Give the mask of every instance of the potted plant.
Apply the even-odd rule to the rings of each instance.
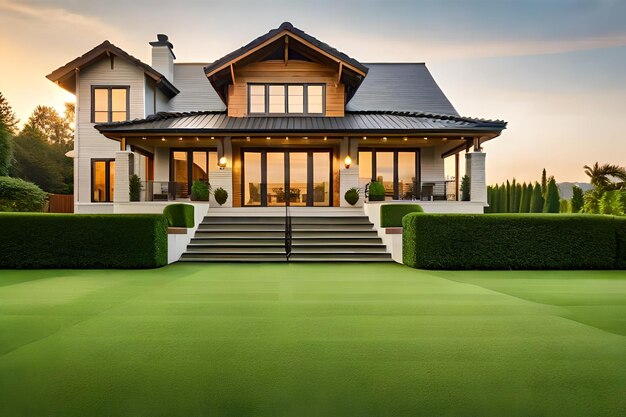
[[[210,184],[204,181],[197,180],[192,183],[190,200],[195,201],[209,201],[210,189]]]
[[[214,197],[217,203],[221,206],[227,201],[228,196],[228,192],[222,188],[220,187],[214,191]]]
[[[129,200],[132,202],[136,202],[140,201],[140,195],[143,188],[141,182],[140,177],[134,174],[129,177]]]
[[[385,199],[385,191],[384,187],[381,183],[376,181],[372,181],[369,185],[368,190],[368,195],[369,201],[384,201]]]
[[[353,187],[346,191],[344,198],[351,206],[354,206],[358,201],[360,197],[359,195],[360,191],[360,189],[356,187]]]

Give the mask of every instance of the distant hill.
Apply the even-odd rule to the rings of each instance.
[[[587,183],[573,182],[563,182],[557,184],[559,189],[561,198],[569,200],[572,198],[573,192],[573,186],[575,185],[581,188],[584,192],[589,190],[593,188],[592,184]]]

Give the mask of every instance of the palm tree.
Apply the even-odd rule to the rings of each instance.
[[[600,166],[597,161],[593,166],[584,165],[585,174],[589,176],[591,184],[600,191],[613,190],[623,188],[626,181],[626,169],[617,165],[607,164]],[[620,182],[615,182],[609,177],[613,177],[622,181]]]

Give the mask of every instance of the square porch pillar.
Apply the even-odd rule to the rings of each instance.
[[[486,154],[480,151],[475,151],[466,154],[466,175],[468,175],[470,179],[470,202],[479,202],[487,204],[486,164]]]
[[[133,153],[129,151],[118,151],[115,155],[115,163],[114,196],[113,201],[116,203],[124,203],[130,201],[129,194],[129,181],[130,177],[133,173],[134,163]]]
[[[229,137],[218,139],[217,146],[217,154],[218,162],[221,157],[226,157],[226,165],[224,168],[210,174],[210,183],[212,188],[212,192],[210,196],[210,207],[233,207],[233,158],[231,138]],[[223,188],[228,194],[227,201],[221,206],[216,202],[213,193],[218,188]]]
[[[354,187],[359,188],[358,149],[358,141],[347,137],[343,137],[340,148],[339,191],[340,207],[352,207],[349,203],[345,201],[344,195],[350,188]],[[364,199],[364,194],[362,189],[361,191],[361,197],[354,207],[359,207],[363,205]],[[344,160],[345,161],[346,156],[350,156],[352,163],[349,168],[346,168]]]

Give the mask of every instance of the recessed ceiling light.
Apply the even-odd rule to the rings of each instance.
[[[161,140],[164,141],[166,140],[163,136]]]
[[[146,140],[147,138],[146,137],[142,137],[142,140]]]
[[[325,141],[327,141],[327,137],[325,135],[323,139]]]
[[[382,137],[383,142],[384,141],[387,141],[387,137]]]
[[[197,141],[199,141],[199,138],[197,137],[194,139]]]
[[[367,136],[363,136],[363,140],[367,140]]]
[[[308,136],[304,136],[303,139],[308,140]]]
[[[268,140],[270,140],[272,138],[268,136],[268,137],[265,138]]]
[[[179,141],[182,141],[184,139],[181,137],[179,137]]]
[[[428,140],[428,138],[426,137],[422,138],[425,140]]]
[[[210,138],[213,140],[216,138],[213,136]]]
[[[404,136],[403,141],[407,141],[408,139],[409,138],[405,137]]]

